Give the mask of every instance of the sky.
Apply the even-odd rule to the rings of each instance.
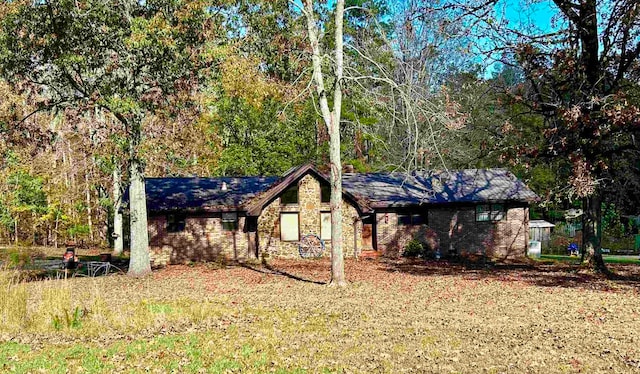
[[[499,21],[505,18],[508,23],[508,28],[522,31],[528,34],[547,33],[558,28],[558,22],[560,21],[557,17],[558,12],[557,7],[552,0],[500,0],[495,7],[495,14]],[[495,72],[501,70],[502,64],[492,59],[481,58],[480,64],[485,66],[484,75],[485,78],[491,78]],[[485,47],[492,49],[492,44],[489,38]],[[499,58],[498,55],[493,58]]]
[[[528,33],[546,33],[558,28],[558,24],[559,20],[554,18],[558,13],[557,7],[552,0],[498,0],[495,9],[495,15],[499,21],[504,17],[508,22],[508,27],[514,29],[519,29]],[[501,64],[493,62],[489,59],[477,62],[484,66],[486,67],[484,76],[489,79],[495,71],[500,70]],[[335,4],[335,0],[327,0],[326,6],[332,8]],[[407,0],[388,0],[390,3],[406,1]],[[301,6],[301,0],[293,0],[296,5]],[[492,43],[487,38],[487,47]]]
[[[541,31],[546,32],[552,30],[554,27],[552,20],[557,13],[557,6],[550,0],[504,0],[498,4],[498,9],[503,10],[510,25],[514,26],[521,25],[527,25],[531,24],[536,26]]]

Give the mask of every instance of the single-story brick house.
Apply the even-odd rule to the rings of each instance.
[[[411,175],[396,173],[343,173],[343,244],[345,256],[363,256],[380,254],[388,256],[401,256],[407,243],[414,239],[419,240],[431,250],[445,256],[452,254],[484,254],[498,259],[524,257],[528,242],[529,204],[538,197],[521,181],[505,169],[470,169],[458,171],[415,173]],[[298,244],[304,235],[315,234],[326,244],[325,256],[329,254],[330,243],[329,186],[328,177],[311,165],[305,165],[291,170],[281,177],[158,178],[147,178],[146,186],[151,255],[154,265],[216,259],[222,256],[234,259],[256,258],[262,256],[299,257]]]

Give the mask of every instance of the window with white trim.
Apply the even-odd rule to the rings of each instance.
[[[494,221],[500,221],[504,219],[506,215],[505,212],[504,204],[492,204],[491,207],[491,220]]]
[[[331,240],[331,213],[329,212],[321,212],[320,215],[320,219],[321,223],[320,228],[320,238],[323,240]]]
[[[479,222],[500,221],[506,218],[506,213],[504,204],[481,204],[476,206],[476,221]]]
[[[280,215],[280,239],[283,241],[299,241],[299,214],[296,212],[282,212]]]

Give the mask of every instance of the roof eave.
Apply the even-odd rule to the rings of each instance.
[[[476,204],[499,203],[505,202],[526,203],[536,202],[538,200],[531,198],[522,199],[504,198],[494,198],[496,199],[473,200],[465,200],[445,201],[433,202],[425,201],[418,203],[383,203],[377,202],[369,204],[371,208],[376,209],[403,208],[418,206],[439,206],[453,204]]]
[[[148,212],[157,214],[186,213],[209,213],[232,212],[244,212],[246,211],[245,207],[241,205],[239,206],[233,205],[235,206],[220,206],[208,207],[186,208],[175,208],[153,209],[148,209]]]
[[[327,183],[330,183],[329,179],[315,168],[314,165],[309,163],[302,166],[293,172],[291,172],[282,179],[274,184],[271,188],[266,190],[265,193],[258,197],[248,203],[246,211],[248,216],[259,216],[263,209],[283,192],[293,183],[298,181],[308,173],[310,173],[323,180]],[[345,197],[352,202],[360,213],[369,213],[373,211],[365,204],[359,199],[343,188],[343,197]]]

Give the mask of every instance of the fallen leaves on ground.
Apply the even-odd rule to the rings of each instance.
[[[580,268],[549,265],[470,265],[404,260],[346,261],[346,272],[350,285],[345,289],[328,287],[330,263],[324,260],[273,260],[267,265],[247,264],[218,269],[205,265],[166,267],[141,280],[121,276],[28,283],[30,311],[34,311],[46,290],[69,286],[78,302],[87,309],[87,318],[95,317],[78,328],[66,328],[56,332],[39,325],[27,331],[6,331],[0,351],[0,367],[25,371],[62,371],[83,368],[88,371],[154,371],[197,372],[205,367],[214,372],[324,371],[359,372],[640,372],[640,297],[636,268],[620,267],[621,277],[614,281]]]

